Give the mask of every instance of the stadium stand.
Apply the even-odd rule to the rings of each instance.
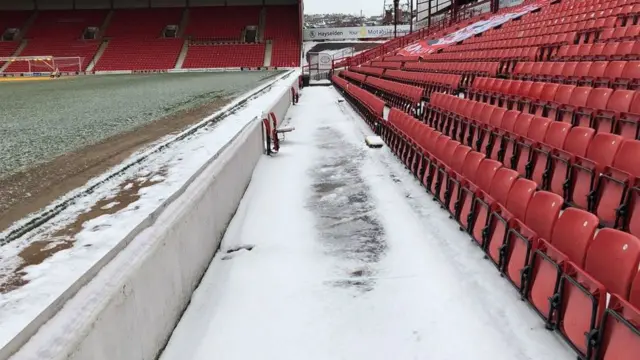
[[[19,44],[20,43],[16,42],[9,41],[7,42],[0,42],[0,57],[8,57],[12,56],[17,49]]]
[[[299,5],[240,6],[215,6],[186,8],[154,8],[99,10],[0,11],[0,29],[22,28],[31,16],[35,19],[24,35],[11,41],[0,41],[0,56],[8,57],[14,55],[24,37],[27,46],[17,55],[25,56],[81,57],[83,62],[80,70],[85,70],[96,56],[97,62],[91,70],[100,71],[127,70],[166,70],[176,67],[186,39],[188,45],[182,68],[225,68],[234,67],[257,68],[265,65],[266,41],[271,42],[271,67],[294,67],[300,65],[301,51],[301,42]],[[262,28],[264,33],[257,37],[257,43],[245,43],[244,31],[249,25],[257,29]],[[5,72],[28,72],[27,62],[15,62],[6,67]],[[83,35],[88,28],[97,29],[95,39],[83,41]],[[165,30],[174,25],[177,32],[166,37]]]
[[[190,38],[195,41],[190,42],[187,56],[183,65],[184,68],[211,68],[244,67],[258,68],[264,65],[266,47],[264,43],[252,44],[241,43],[243,31],[249,26],[254,26],[258,27],[262,8],[258,6],[229,6],[225,7],[203,8],[190,8],[190,21],[185,33]],[[202,40],[213,41],[215,43],[207,43]],[[213,22],[216,26],[210,26]]]
[[[198,7],[190,9],[190,14],[189,23],[184,34],[195,40],[200,39],[237,42],[240,42],[243,30],[248,26],[259,26],[260,13],[262,8],[258,6],[227,6],[223,7]]]
[[[32,14],[32,11],[13,11],[1,12],[0,10],[0,36],[4,34],[5,31],[11,28],[21,29],[28,19]]]
[[[100,43],[94,40],[82,40],[83,33],[89,27],[100,27],[107,14],[106,10],[49,10],[38,12],[34,22],[24,35],[28,43],[19,56],[44,56],[67,57],[80,57],[82,61],[82,70],[84,70],[95,54]],[[24,62],[14,62],[7,67],[6,72],[28,72],[28,64]]]
[[[177,25],[180,23],[183,9],[179,8],[160,8],[158,9],[121,9],[115,10],[110,23],[106,31],[105,36],[109,38],[130,38],[140,39],[140,43],[148,39],[156,39],[162,37],[162,32],[167,25]]]
[[[123,9],[115,10],[112,20],[106,31],[106,36],[110,39],[106,49],[93,70],[100,71],[129,70],[160,70],[174,68],[183,44],[183,40],[175,38],[162,38],[162,31],[169,25],[179,25],[183,9],[176,8],[168,9]]]
[[[640,100],[637,83],[640,79],[640,48],[637,44],[640,2],[609,0],[583,1],[564,0],[457,44],[450,45],[438,53],[404,59],[395,52],[405,43],[399,42],[371,51],[372,57],[357,56],[342,63],[355,65],[332,76],[332,81],[396,155],[472,239],[543,320],[547,328],[555,331],[585,360],[635,360],[640,350],[640,137]],[[409,83],[421,88],[421,93],[410,99]],[[379,110],[381,101],[390,109],[387,115]]]
[[[255,68],[264,66],[265,48],[265,44],[216,44],[212,45],[190,45],[188,53],[182,68],[215,68],[246,67]]]
[[[265,39],[272,41],[273,45],[271,66],[278,67],[295,67],[300,65],[301,51],[300,35],[299,34],[301,26],[300,19],[297,6],[272,6],[267,8],[267,16],[265,32]]]
[[[150,39],[121,38],[110,40],[108,46],[93,70],[100,71],[129,70],[161,70],[174,68],[183,43],[183,39]]]

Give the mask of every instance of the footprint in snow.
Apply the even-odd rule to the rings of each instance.
[[[255,245],[249,244],[245,244],[247,245],[243,245],[232,247],[226,250],[226,254],[228,254],[221,258],[223,259],[221,260],[229,260],[234,258],[235,254],[240,252],[244,250],[245,251],[249,251],[253,250],[254,246]]]

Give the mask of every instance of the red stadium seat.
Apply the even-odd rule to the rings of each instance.
[[[628,112],[635,92],[627,90],[616,90],[611,93],[605,106],[601,103],[595,105],[593,109],[597,109],[593,114],[593,118],[590,126],[594,128],[599,132],[613,132],[618,125],[617,120],[621,118],[621,114]],[[600,91],[604,92],[611,89],[596,89],[593,91]]]
[[[473,198],[473,188],[466,185],[472,184],[478,174],[478,170],[480,166],[485,158],[485,155],[474,151],[470,151],[467,156],[463,165],[462,174],[463,178],[458,181],[459,192],[458,193],[458,199],[454,204],[455,214],[454,216],[458,222],[462,225],[465,230],[468,227],[469,221],[468,217],[471,209]]]
[[[611,166],[622,142],[622,137],[612,134],[604,133],[600,133],[595,135],[589,146],[585,157],[576,157],[575,161],[571,166],[571,185],[569,189],[568,198],[569,202],[580,208],[589,210],[593,208],[593,203],[595,200],[593,191],[595,187],[598,176],[604,171],[605,167]]]
[[[563,205],[563,200],[561,196],[549,192],[541,191],[537,191],[533,196],[527,207],[525,218],[516,218],[511,226],[507,236],[506,265],[506,273],[509,279],[525,294],[528,278],[531,253],[537,246],[538,237],[546,238],[550,238],[561,209]]]
[[[640,177],[640,141],[634,140],[626,140],[622,142],[611,167],[605,167],[598,183],[595,196],[595,202],[593,210],[600,218],[604,225],[609,226],[619,226],[626,220],[622,218],[623,216],[623,206],[629,186],[632,186],[636,178]]]
[[[624,138],[631,139],[640,139],[640,92],[636,92],[631,102],[628,112],[622,112],[616,124],[616,133],[621,134]]]
[[[602,229],[595,236],[587,252],[584,269],[569,261],[560,282],[559,295],[558,328],[561,333],[577,351],[587,358],[591,357],[594,330],[598,328],[605,309],[607,292],[626,298],[629,294],[631,285],[638,271],[638,266],[640,262],[640,240],[632,235],[613,229]]]
[[[576,156],[585,156],[595,134],[595,130],[591,128],[579,127],[574,127],[569,133],[566,139],[563,149],[557,149],[552,152],[550,158],[550,170],[549,190],[564,197],[566,201],[570,184],[569,182],[570,168]]]
[[[523,176],[530,178],[529,174],[530,172],[530,165],[532,150],[538,144],[544,141],[547,131],[552,121],[546,118],[540,117],[535,117],[531,119],[531,123],[527,132],[526,136],[521,137],[516,143],[515,166],[516,170]],[[539,182],[539,186],[543,185]]]
[[[532,149],[532,155],[529,163],[529,167],[527,177],[528,178],[536,182],[541,189],[548,190],[549,170],[549,154],[556,149],[562,149],[566,139],[572,126],[570,124],[559,122],[550,122],[545,136],[544,140]]]
[[[568,208],[559,217],[549,237],[541,236],[538,246],[533,255],[528,290],[526,294],[528,299],[540,315],[546,319],[549,329],[557,320],[554,316],[554,310],[559,305],[554,297],[558,291],[559,281],[567,261],[571,261],[580,267],[584,266],[587,251],[599,224],[598,218],[593,214],[574,208]]]
[[[640,352],[640,314],[638,305],[634,306],[620,298],[619,296],[613,295],[605,312],[600,333],[600,341],[597,354],[596,359],[601,360],[635,360]]]
[[[463,229],[468,229],[473,223],[473,209],[476,192],[481,189],[485,191],[489,191],[493,178],[497,170],[500,168],[501,164],[495,160],[484,159],[479,165],[475,174],[465,174],[465,176],[469,181],[463,184],[460,190],[460,198],[461,204],[458,218]]]
[[[627,211],[627,217],[626,222],[624,225],[624,229],[634,235],[640,238],[640,179],[636,179],[636,182],[630,190],[629,190],[626,203]]]
[[[451,163],[451,167],[452,171],[447,175],[445,184],[447,193],[446,200],[446,205],[450,212],[450,213],[455,215],[456,211],[456,205],[458,201],[458,196],[460,187],[460,183],[465,180],[463,176],[467,162],[468,155],[472,152],[471,148],[467,146],[461,145],[455,149]]]
[[[583,105],[579,105],[576,109],[572,123],[578,126],[593,127],[594,115],[598,110],[606,108],[608,102],[613,90],[606,88],[598,88],[589,90],[586,100]]]
[[[507,258],[506,246],[507,234],[511,227],[513,219],[524,219],[529,202],[536,189],[536,184],[529,180],[520,177],[513,185],[510,190],[506,204],[497,204],[493,207],[487,222],[487,240],[484,244],[484,250],[501,272],[506,272]],[[518,288],[520,284],[520,279],[510,279]]]
[[[474,225],[472,231],[472,236],[480,245],[484,245],[486,238],[485,228],[487,225],[487,221],[492,207],[496,202],[499,204],[506,204],[510,190],[518,177],[518,172],[504,167],[497,170],[492,180],[491,185],[488,191],[483,189],[478,189],[475,197],[473,209],[474,218]]]

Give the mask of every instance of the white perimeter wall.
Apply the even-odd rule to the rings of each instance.
[[[73,359],[82,360],[152,360],[158,356],[180,318],[201,278],[218,248],[223,235],[239,204],[250,181],[254,169],[264,151],[262,123],[261,119],[256,119],[250,123],[191,181],[186,190],[163,210],[152,225],[141,232],[76,295],[69,301],[61,311],[65,316],[64,322],[51,321],[42,326],[39,333],[13,356],[13,360]],[[281,123],[292,101],[291,87],[273,89],[280,92],[278,99],[263,112],[274,112]],[[295,72],[287,79],[297,92],[298,80]],[[55,327],[62,322],[64,329]]]
[[[117,291],[113,293],[105,307],[91,314],[94,320],[83,336],[69,343],[66,351],[59,353],[57,359],[97,360],[130,359],[154,359],[165,344],[220,243],[223,235],[250,181],[253,170],[263,152],[261,123],[256,121],[246,128],[236,142],[199,177],[181,197],[170,206],[158,219],[157,225],[133,241],[152,239],[153,245],[139,263],[139,267],[126,276]]]

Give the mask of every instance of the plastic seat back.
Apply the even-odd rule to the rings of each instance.
[[[546,144],[550,145],[561,150],[564,146],[565,141],[573,125],[566,123],[553,121],[549,123],[548,128],[543,141]]]
[[[478,168],[474,183],[481,189],[482,189],[486,192],[489,192],[494,177],[497,171],[502,165],[500,162],[490,159],[484,159]]]
[[[628,61],[624,67],[620,76],[622,78],[635,80],[640,79],[640,61]],[[632,50],[629,50],[629,54],[630,52]]]
[[[459,142],[455,140],[449,139],[445,145],[443,150],[442,151],[440,160],[444,162],[446,165],[450,166],[452,162],[455,151],[460,144]]]
[[[585,264],[585,270],[605,286],[610,293],[618,294],[624,298],[628,298],[630,291],[632,282],[635,278],[638,272],[638,268],[640,261],[640,240],[634,236],[628,233],[613,229],[606,228],[599,231],[596,235],[587,253]]]
[[[574,76],[577,77],[584,77],[588,76],[591,67],[593,63],[592,62],[588,62],[584,61],[586,62],[579,62],[576,67],[574,71]]]
[[[550,119],[542,117],[533,117],[526,136],[531,139],[535,141],[542,142],[545,138],[545,136],[551,123]]]
[[[532,99],[540,99],[547,84],[548,83],[540,82],[534,82],[531,87],[527,96],[528,97]]]
[[[435,143],[432,154],[437,157],[437,158],[442,160],[444,153],[445,148],[447,144],[451,139],[450,137],[443,134],[440,134]]]
[[[517,171],[502,167],[496,173],[494,177],[490,188],[489,193],[494,199],[504,206],[506,206],[507,201],[509,193],[514,183],[518,179],[519,175]]]
[[[469,180],[475,183],[476,176],[479,174],[478,170],[480,165],[483,161],[485,159],[485,155],[479,152],[471,151],[466,157],[463,165],[462,172],[463,176]]]
[[[534,82],[530,81],[522,81],[519,88],[517,93],[515,95],[519,96],[524,97],[528,96],[532,86],[533,86]]]
[[[515,133],[522,136],[527,136],[527,134],[531,125],[532,120],[535,116],[532,114],[521,113],[518,117],[515,123],[515,125],[513,131]]]
[[[527,208],[524,223],[540,237],[548,239],[550,238],[564,202],[562,197],[554,193],[543,191],[537,191],[533,196]]]
[[[635,41],[622,41],[624,42],[616,43],[610,43],[618,45],[613,51],[613,54],[607,54],[608,57],[613,58],[615,58],[614,57],[618,59],[624,57],[625,55],[632,54],[633,48],[635,45]]]
[[[463,173],[463,167],[466,161],[467,156],[471,152],[471,148],[467,146],[463,145],[459,145],[455,150],[451,162],[451,168],[455,171],[459,173]]]
[[[565,62],[564,66],[560,75],[564,78],[568,78],[574,75],[576,68],[577,67],[579,63],[577,62]]]
[[[498,128],[502,125],[503,119],[505,115],[508,110],[503,108],[495,108],[492,113],[489,122],[490,125],[494,127]]]
[[[613,162],[613,167],[629,174],[635,178],[640,178],[640,141],[636,140],[629,140],[627,139],[622,142]]]
[[[493,113],[496,108],[496,106],[486,104],[486,106],[477,113],[477,115],[476,119],[485,124],[489,124]]]
[[[611,79],[613,79],[621,77],[625,66],[627,65],[627,61],[611,61],[607,66],[604,72],[603,77]]]
[[[549,75],[553,77],[558,77],[562,75],[565,65],[565,63],[563,62],[554,62],[550,70],[550,71]]]
[[[575,208],[567,208],[560,216],[554,228],[550,238],[548,238],[549,242],[558,250],[568,257],[569,260],[581,267],[584,267],[587,251],[598,227],[599,223],[599,219],[593,214],[586,211]]]
[[[606,61],[596,61],[592,63],[593,64],[589,67],[589,71],[587,75],[588,77],[597,78],[603,77],[606,69],[610,62]]]
[[[606,304],[606,293],[609,292],[625,298],[629,295],[630,287],[634,277],[637,273],[640,260],[640,240],[629,234],[618,230],[605,228],[597,232],[588,249],[583,269],[571,263],[567,264],[569,268],[563,275],[559,315],[562,320],[559,325],[560,332],[584,355],[590,347],[584,335],[593,331],[598,325],[598,321],[602,318]]]
[[[611,166],[618,150],[623,141],[622,137],[618,135],[606,133],[597,133],[591,142],[587,151],[586,158],[591,160],[602,166]]]
[[[607,88],[595,88],[590,91],[586,100],[585,106],[589,108],[596,109],[605,109],[614,90]]]
[[[553,62],[543,62],[541,67],[540,70],[539,74],[543,76],[547,75],[551,75],[553,65],[557,63]]]
[[[512,132],[514,131],[515,125],[518,119],[521,114],[519,111],[512,110],[508,110],[504,115],[502,119],[501,128],[507,131]]]
[[[595,135],[595,130],[591,128],[581,127],[578,126],[571,129],[566,139],[563,149],[568,152],[574,155],[583,157],[586,156],[587,151]]]
[[[640,313],[639,309],[640,304],[635,304],[627,302],[618,296],[612,296],[607,309],[604,315],[604,319],[600,331],[600,342],[596,359],[601,360],[635,360],[640,352],[640,325]]]
[[[529,179],[519,178],[514,184],[509,193],[506,208],[517,218],[523,220],[525,219],[527,208],[532,197],[535,192],[537,184]]]
[[[624,140],[618,150],[613,161],[613,168],[605,169],[604,174],[599,180],[596,196],[595,212],[600,218],[602,223],[607,226],[614,226],[625,219],[618,218],[623,215],[618,212],[618,208],[623,204],[625,195],[629,182],[640,176],[640,141],[632,140]]]
[[[563,103],[569,104],[575,106],[583,106],[587,104],[587,100],[593,88],[589,87],[575,87],[571,93],[569,100]]]
[[[616,42],[609,42],[604,44],[602,45],[604,45],[599,55],[600,55],[608,59],[611,58],[616,55],[619,47],[620,43]]]
[[[549,83],[544,83],[539,99],[542,100],[549,101],[553,101],[560,86],[559,84]]]

